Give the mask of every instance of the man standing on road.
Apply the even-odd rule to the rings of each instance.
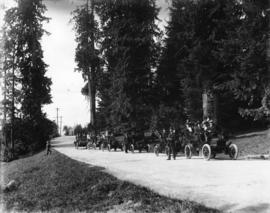
[[[175,135],[176,137],[175,130],[171,128],[170,129],[169,134],[167,139],[169,150],[168,155],[168,159],[166,160],[171,160],[171,155],[173,155],[173,158],[175,161],[176,157],[176,139]]]
[[[51,137],[50,135],[49,139],[46,144],[47,155],[51,154]]]

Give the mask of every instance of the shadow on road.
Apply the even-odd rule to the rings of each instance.
[[[270,204],[266,203],[261,203],[261,204],[254,206],[249,206],[241,209],[236,212],[242,213],[246,213],[261,212],[268,212],[270,205]]]
[[[71,148],[69,147],[75,148],[74,144],[75,138],[75,137],[70,136],[68,137],[62,137],[54,138],[51,142],[52,147],[55,148]]]
[[[69,147],[75,148],[74,144],[67,143],[63,144],[64,143],[56,143],[58,142],[54,143],[56,142],[52,143],[52,148],[71,148]]]
[[[221,212],[222,211],[227,212],[231,209],[232,209],[238,205],[236,204],[226,204],[220,207]]]

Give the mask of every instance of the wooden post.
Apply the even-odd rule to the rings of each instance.
[[[62,136],[62,120],[63,116],[60,116],[60,136]]]
[[[57,134],[59,134],[59,128],[58,115],[59,108],[56,108],[56,113],[57,113],[56,117],[57,121]]]

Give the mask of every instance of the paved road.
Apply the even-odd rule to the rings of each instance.
[[[225,157],[210,161],[206,161],[198,157],[193,159],[188,160],[183,157],[179,157],[174,161],[167,161],[164,155],[157,157],[152,153],[134,153],[112,152],[96,150],[75,149],[73,145],[74,137],[63,137],[55,139],[54,148],[60,152],[76,160],[90,164],[104,167],[106,171],[123,180],[127,180],[150,188],[158,193],[175,198],[191,200],[201,203],[207,206],[217,208],[226,212],[270,212],[270,160],[251,160],[247,161],[243,160],[232,161]]]

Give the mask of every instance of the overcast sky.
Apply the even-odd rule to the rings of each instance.
[[[81,74],[73,71],[76,65],[74,61],[75,51],[76,46],[75,39],[75,34],[72,28],[73,26],[69,22],[71,18],[71,11],[75,9],[78,4],[84,2],[84,0],[44,0],[48,10],[45,15],[51,19],[48,24],[44,24],[44,28],[51,33],[49,36],[44,35],[42,39],[42,45],[44,52],[44,62],[49,65],[46,75],[52,79],[51,93],[53,103],[49,105],[44,106],[44,111],[50,119],[55,120],[56,118],[56,108],[59,108],[59,116],[62,116],[63,123],[62,126],[66,125],[71,126],[78,124],[84,125],[89,122],[89,104],[85,97],[81,93],[81,89],[84,84]],[[168,4],[167,0],[157,0],[157,5],[161,8],[159,18],[163,21],[159,24],[162,28],[168,19]],[[8,6],[12,6],[12,0],[0,0],[0,6],[4,3]]]
[[[56,108],[59,108],[59,116],[62,116],[63,126],[66,125],[72,126],[76,124],[86,124],[89,119],[89,105],[87,101],[80,91],[84,83],[81,74],[77,72],[74,72],[75,64],[74,60],[76,44],[74,39],[75,39],[74,31],[72,29],[72,24],[69,23],[71,17],[70,13],[76,6],[72,1],[64,0],[60,1],[45,1],[48,11],[46,12],[46,16],[51,18],[50,23],[43,25],[47,31],[51,33],[49,36],[43,36],[42,44],[44,52],[44,61],[49,65],[47,75],[51,78],[53,83],[51,89],[52,99],[53,103],[44,107],[44,110],[50,119],[56,120]]]

